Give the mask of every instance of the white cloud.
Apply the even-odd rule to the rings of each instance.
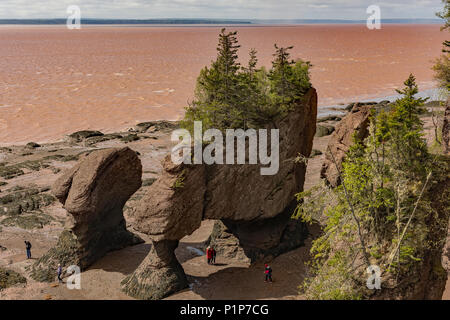
[[[70,5],[79,5],[82,11],[82,16],[90,18],[213,18],[243,19],[247,18],[302,19],[367,19],[366,8],[370,5],[375,4],[381,7],[383,18],[433,18],[436,11],[440,10],[442,6],[441,0],[394,0],[390,1],[352,0],[0,0],[0,18],[66,18],[66,8]]]

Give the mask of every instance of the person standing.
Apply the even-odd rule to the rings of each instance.
[[[61,277],[62,273],[62,269],[61,264],[58,264],[57,273],[57,275],[59,283],[62,283],[63,281]]]
[[[272,282],[272,268],[267,264],[265,264],[265,282]]]
[[[211,250],[211,260],[212,264],[215,264],[216,255],[216,251],[214,247],[212,247]]]
[[[212,252],[211,247],[207,247],[206,251],[207,263],[210,264],[211,264],[212,256]]]
[[[31,248],[32,246],[30,242],[26,240],[24,241],[25,243],[26,249],[27,259],[31,259],[32,255],[31,257]]]

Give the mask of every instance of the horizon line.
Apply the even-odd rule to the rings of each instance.
[[[229,24],[242,24],[246,25],[253,24],[316,24],[320,23],[333,24],[365,24],[367,20],[351,19],[252,19],[200,18],[152,18],[148,19],[118,18],[81,18],[81,23],[89,25],[114,24],[201,24],[218,24],[222,23]],[[0,20],[0,24],[49,24],[66,24],[68,18],[5,18]],[[438,24],[443,23],[442,19],[434,18],[382,18],[381,23],[399,23],[403,24],[424,23]]]

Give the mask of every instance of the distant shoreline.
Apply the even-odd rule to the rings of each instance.
[[[135,26],[183,26],[228,25],[256,26],[259,25],[297,25],[338,24],[366,24],[366,20],[350,20],[328,19],[294,19],[290,20],[276,19],[96,19],[81,19],[81,25],[98,26],[112,26],[117,25],[124,26],[128,25]],[[58,18],[56,19],[0,19],[0,25],[54,25],[65,25],[68,19],[62,19]],[[381,24],[442,24],[441,19],[381,19]]]

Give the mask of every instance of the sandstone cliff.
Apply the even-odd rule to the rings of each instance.
[[[325,155],[325,159],[321,171],[321,178],[326,180],[327,183],[333,187],[337,186],[341,183],[337,168],[333,161],[333,156],[340,171],[342,168],[342,164],[349,149],[353,142],[353,137],[355,133],[360,141],[364,140],[369,134],[368,130],[370,111],[375,105],[363,105],[356,103],[348,114],[339,122],[331,136],[328,145],[328,149]]]
[[[444,147],[444,151],[446,154],[450,154],[450,99],[448,99],[446,105],[446,107],[444,117],[442,132],[442,138]]]

